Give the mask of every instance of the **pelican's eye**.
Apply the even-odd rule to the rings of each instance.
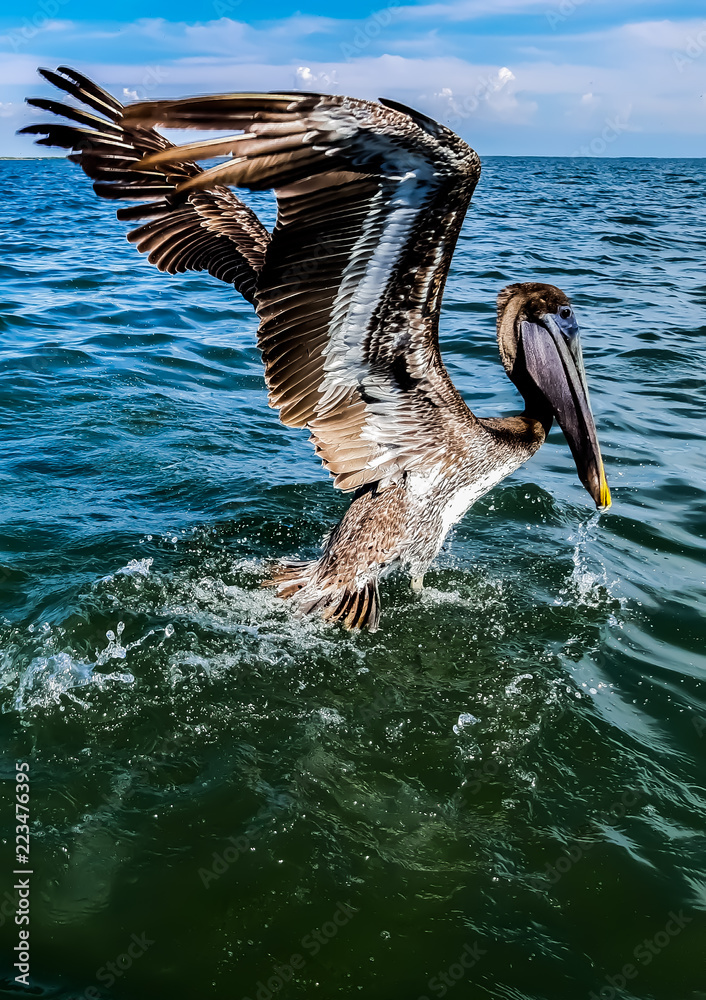
[[[567,343],[570,344],[578,337],[578,326],[575,315],[570,305],[561,305],[555,315],[558,328]]]

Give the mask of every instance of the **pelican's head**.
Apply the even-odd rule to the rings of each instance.
[[[569,299],[558,287],[539,283],[523,283],[507,286],[498,296],[497,332],[501,358],[506,371],[525,399],[527,414],[541,420],[547,430],[555,417],[563,431],[574,457],[580,479],[600,509],[610,507],[611,500],[589,401],[577,322]]]

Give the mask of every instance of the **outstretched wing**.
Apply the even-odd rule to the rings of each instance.
[[[201,168],[191,163],[175,164],[166,169],[153,169],[136,172],[131,169],[145,154],[172,149],[172,143],[152,129],[124,123],[124,107],[108,93],[74,70],[61,66],[56,73],[48,70],[39,71],[45,79],[80,102],[81,108],[38,97],[27,102],[32,106],[59,116],[65,121],[27,126],[20,132],[42,135],[38,145],[57,146],[73,151],[69,158],[80,165],[94,182],[94,189],[99,196],[110,199],[144,201],[148,203],[117,210],[118,219],[145,222],[127,236],[159,269],[170,273],[207,270],[215,277],[232,284],[251,302],[270,236],[255,214],[226,187],[220,186],[194,194],[176,205],[171,202],[178,184],[202,174]]]
[[[230,152],[233,158],[178,185],[177,195],[184,198],[222,184],[258,189],[275,188],[279,217],[257,284],[256,304],[261,320],[259,335],[271,400],[286,424],[309,427],[318,453],[341,489],[354,489],[366,483],[394,481],[411,469],[430,467],[442,461],[471,416],[449,379],[438,351],[438,321],[442,291],[460,227],[481,169],[475,152],[450,130],[403,106],[311,94],[238,94],[173,101],[145,102],[125,109],[128,123],[185,128],[242,130],[243,134],[164,150],[148,156],[136,169],[148,171]]]

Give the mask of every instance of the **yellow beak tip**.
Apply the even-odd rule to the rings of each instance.
[[[611,507],[612,503],[611,493],[606,481],[604,479],[601,486],[599,502],[597,505],[600,510],[606,510]]]

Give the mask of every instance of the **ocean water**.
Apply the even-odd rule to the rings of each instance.
[[[442,349],[452,376],[479,415],[517,412],[520,400],[501,368],[494,339],[494,296],[510,280],[556,282],[572,296],[580,322],[592,401],[615,505],[596,514],[558,430],[530,463],[476,504],[450,536],[419,600],[395,577],[384,584],[381,631],[359,636],[293,617],[288,606],[259,587],[272,558],[312,555],[348,502],[327,483],[303,432],[283,428],[267,405],[250,306],[208,275],[162,276],[128,245],[110,204],[98,202],[79,169],[61,160],[0,162],[0,831],[0,996],[159,998],[420,1000],[572,1000],[583,997],[695,1000],[706,998],[706,687],[706,365],[706,160],[488,159],[453,263],[442,316]],[[16,760],[30,763],[31,990],[15,982],[14,800]],[[252,199],[271,222],[271,198]]]

